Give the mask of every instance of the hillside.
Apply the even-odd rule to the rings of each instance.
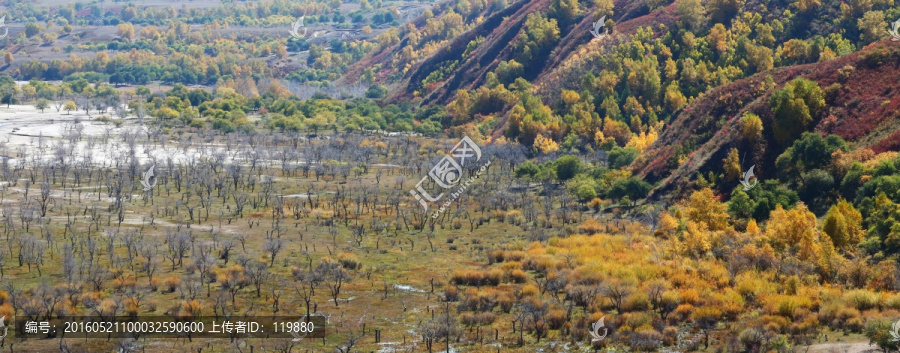
[[[435,120],[450,134],[474,134],[493,141],[503,136],[523,144],[536,156],[575,152],[589,154],[598,149],[612,154],[632,147],[629,170],[653,186],[651,200],[677,200],[694,187],[698,173],[722,174],[722,160],[736,148],[743,169],[756,164],[756,173],[762,180],[775,178],[775,161],[804,130],[837,135],[849,144],[850,150],[865,149],[875,154],[899,149],[897,126],[897,42],[889,40],[889,20],[900,16],[893,2],[782,1],[680,0],[672,2],[531,0],[514,2],[501,9],[484,10],[456,36],[429,42],[429,50],[416,51],[435,23],[444,23],[468,2],[448,1],[429,18],[420,17],[402,29],[393,44],[380,46],[348,71],[375,66],[387,71],[378,80],[392,88],[391,102],[412,102],[422,106],[443,105],[452,117]],[[776,122],[772,95],[797,78],[811,79],[827,96],[824,104],[803,121],[801,128],[788,131]],[[760,140],[742,140],[740,127],[749,112],[761,118]],[[611,34],[596,41],[589,32],[595,20],[604,16]],[[718,191],[729,194],[731,186],[719,185]]]
[[[776,157],[784,151],[784,146],[779,146],[770,129],[764,132],[763,150],[748,148],[741,137],[741,121],[735,118],[750,112],[758,115],[765,126],[772,126],[775,117],[768,106],[773,90],[760,90],[766,77],[773,77],[776,89],[799,76],[816,82],[822,87],[828,87],[825,112],[815,120],[812,130],[824,134],[834,134],[849,142],[856,149],[870,149],[875,153],[898,150],[900,146],[900,123],[898,119],[900,115],[900,82],[893,78],[900,76],[900,46],[889,40],[882,40],[850,55],[827,62],[786,67],[759,74],[715,89],[685,107],[660,135],[659,139],[636,161],[634,168],[637,175],[661,182],[654,192],[656,196],[677,187],[690,187],[682,184],[700,171],[722,171],[722,162],[731,147],[748,150],[747,161],[756,165],[756,175],[762,179],[775,178],[776,172],[773,168]],[[671,159],[677,146],[697,146],[690,157],[682,163],[674,164]]]

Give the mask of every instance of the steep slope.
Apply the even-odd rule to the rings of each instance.
[[[426,92],[421,103],[426,104],[446,104],[455,98],[456,90],[477,88],[483,84],[487,73],[495,70],[500,62],[513,59],[516,53],[512,44],[517,37],[522,35],[522,29],[527,16],[532,13],[545,13],[550,10],[551,0],[521,0],[513,3],[501,10],[493,13],[484,12],[489,16],[468,31],[450,39],[432,54],[419,61],[405,72],[394,64],[394,57],[400,55],[403,47],[407,44],[410,31],[401,32],[402,39],[395,44],[374,53],[369,57],[353,66],[346,77],[356,77],[364,68],[379,65],[393,70],[382,71],[381,76],[384,82],[391,82],[385,77],[400,73],[403,78],[391,83],[396,89],[393,101],[408,101],[417,97],[416,92],[424,89],[422,81],[436,71],[442,70],[450,63],[455,63],[452,70],[444,76],[440,84]],[[529,69],[524,77],[537,82],[554,82],[553,76],[560,75],[558,67],[580,52],[598,50],[597,46],[608,46],[618,41],[625,40],[640,27],[663,24],[671,25],[676,21],[672,15],[672,5],[649,14],[644,1],[617,0],[615,6],[617,15],[611,17],[617,24],[613,32],[605,41],[592,41],[591,31],[596,16],[593,9],[586,9],[577,22],[565,28],[560,28],[561,36],[553,51],[539,60],[540,64]],[[450,7],[446,4],[436,9],[435,19],[447,14]],[[484,40],[467,53],[468,45],[481,36]],[[421,18],[411,22],[417,28],[424,27],[425,21]],[[583,74],[585,71],[575,70],[572,74]],[[550,79],[542,78],[549,75]]]
[[[775,141],[771,128],[774,118],[768,103],[774,89],[763,91],[759,89],[768,75],[773,78],[777,88],[800,76],[816,82],[822,87],[841,87],[828,94],[826,111],[816,118],[814,130],[823,134],[835,134],[850,142],[853,149],[870,148],[876,153],[900,148],[900,84],[896,78],[900,76],[900,44],[885,39],[848,56],[825,62],[780,68],[717,88],[688,105],[666,128],[659,138],[633,165],[635,173],[649,180],[661,182],[650,195],[657,197],[678,187],[683,187],[700,171],[721,170],[722,162],[730,148],[746,149],[741,142],[739,117],[748,111],[759,115],[763,122],[766,148],[762,151],[745,151],[747,157],[756,167],[755,172],[762,179],[773,176],[774,159],[786,148]],[[697,146],[682,163],[672,160],[678,146]]]
[[[393,101],[409,101],[421,96],[416,92],[425,90],[423,82],[428,76],[446,69],[449,64],[453,67],[449,77],[443,77],[437,88],[429,88],[423,102],[445,104],[452,99],[456,89],[477,86],[482,82],[484,74],[492,69],[497,63],[494,59],[509,55],[504,50],[519,31],[528,13],[545,11],[549,2],[545,0],[515,2],[500,9],[488,7],[481,11],[465,14],[466,23],[470,23],[472,28],[456,35],[448,34],[434,35],[428,31],[430,17],[420,16],[402,29],[392,44],[385,45],[348,69],[345,79],[354,80],[365,68],[378,67],[378,81],[388,84],[394,88]],[[448,1],[433,9],[433,23],[440,23],[446,32],[447,17],[455,15],[457,10]],[[477,46],[475,51],[465,55],[470,42],[484,36],[484,41]],[[415,53],[403,52],[407,48],[414,48]]]
[[[723,174],[722,161],[733,148],[738,150],[741,168],[756,165],[756,174],[765,179],[776,177],[775,161],[802,131],[776,141],[772,127],[776,117],[769,104],[773,93],[799,77],[814,81],[825,93],[826,107],[816,112],[804,129],[841,136],[854,149],[870,149],[872,154],[900,148],[897,115],[898,43],[886,39],[886,19],[900,17],[900,10],[884,2],[867,6],[830,1],[807,3],[776,0],[720,1],[680,0],[669,2],[619,0],[615,1],[523,0],[507,5],[501,2],[471,10],[468,0],[452,0],[403,28],[396,38],[381,38],[382,47],[354,66],[353,73],[380,67],[379,82],[391,86],[394,95],[387,101],[446,107],[443,117],[430,122],[437,129],[458,133],[462,131],[496,139],[502,136],[523,144],[533,155],[578,152],[588,156],[597,149],[628,158],[626,162],[617,161],[611,169],[627,168],[640,178],[656,185],[649,197],[682,196],[677,187],[690,188],[699,171],[714,179]],[[740,136],[741,118],[749,112],[759,116],[764,129],[751,143]],[[606,24],[612,32],[598,41],[589,32],[596,18],[609,13]],[[615,181],[602,180],[594,187],[602,199]],[[451,26],[458,13],[462,13],[463,25]],[[729,188],[721,185],[717,191],[726,193]],[[614,178],[631,178],[624,172]],[[458,32],[444,34],[436,29]],[[596,165],[605,166],[601,156]]]

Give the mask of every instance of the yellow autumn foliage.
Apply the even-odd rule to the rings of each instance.
[[[538,135],[534,141],[534,146],[535,150],[540,152],[544,154],[548,154],[557,151],[559,148],[558,144],[551,138],[547,138],[542,135]]]
[[[803,261],[816,261],[820,250],[819,235],[816,216],[810,212],[805,204],[799,203],[797,207],[791,210],[785,210],[779,205],[771,212],[765,235],[768,240],[776,250],[794,254]]]
[[[647,132],[642,132],[639,134],[635,135],[627,142],[626,147],[633,147],[640,151],[644,150],[655,142],[658,138],[658,134],[653,127],[650,127]]]

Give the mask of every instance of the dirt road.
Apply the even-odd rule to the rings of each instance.
[[[852,342],[850,343],[825,343],[815,344],[809,347],[808,353],[877,353],[882,352],[876,347],[878,346],[871,345],[867,342]],[[804,351],[802,347],[801,347],[800,351]]]

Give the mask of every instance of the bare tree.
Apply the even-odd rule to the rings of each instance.
[[[264,250],[270,254],[270,261],[274,266],[276,256],[283,246],[283,240],[279,237],[269,237],[264,244]]]
[[[363,320],[364,316],[362,316],[355,324],[347,323],[343,323],[341,326],[345,327],[345,330],[341,330],[345,333],[344,338],[345,339],[343,344],[335,347],[340,353],[350,353],[356,345],[365,335]]]
[[[323,274],[324,282],[327,286],[330,292],[332,298],[336,306],[339,306],[338,299],[343,283],[351,280],[350,276],[338,262],[320,262],[318,271],[319,271]]]
[[[268,270],[268,266],[264,262],[257,261],[249,263],[245,266],[245,272],[248,277],[255,287],[257,298],[261,297],[261,285],[265,282],[269,275]]]
[[[292,269],[292,273],[295,280],[294,289],[302,301],[303,299],[306,309],[306,317],[309,318],[311,314],[311,303],[315,294],[315,290],[324,279],[323,273],[317,270],[311,270],[313,269],[304,270],[296,267]]]

